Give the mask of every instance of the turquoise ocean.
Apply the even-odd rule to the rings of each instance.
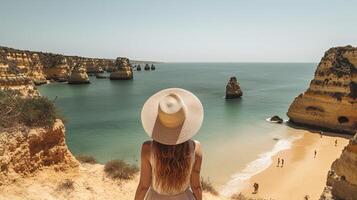
[[[140,113],[145,100],[158,91],[166,88],[177,87],[186,89],[194,93],[201,101],[204,107],[205,114],[202,128],[194,138],[202,143],[204,153],[203,168],[203,176],[206,177],[224,193],[228,194],[239,187],[240,181],[245,180],[267,167],[272,162],[271,157],[279,151],[290,147],[291,141],[297,137],[290,134],[289,127],[268,122],[265,120],[275,114],[287,119],[286,113],[292,100],[307,88],[316,67],[316,63],[163,63],[156,65],[156,71],[134,71],[134,80],[126,81],[113,81],[91,77],[91,84],[83,85],[70,85],[63,83],[56,83],[44,85],[39,87],[41,94],[53,100],[67,120],[66,127],[66,141],[72,153],[93,155],[101,164],[112,159],[121,159],[134,164],[139,164],[141,143],[149,139],[141,126]],[[230,76],[236,76],[243,91],[243,99],[224,100],[225,88]]]

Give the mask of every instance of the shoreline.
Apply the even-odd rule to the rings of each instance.
[[[242,183],[240,191],[234,191],[253,198],[283,199],[298,200],[303,199],[306,194],[312,199],[318,199],[320,196],[326,183],[326,177],[333,161],[334,161],[340,156],[343,149],[348,143],[348,139],[344,138],[344,135],[340,136],[329,133],[321,137],[320,135],[307,130],[296,129],[291,130],[302,137],[292,141],[291,148],[281,150],[271,157],[272,161],[268,167],[248,178]],[[285,161],[284,167],[277,167],[277,159],[282,157]],[[253,190],[253,183],[259,183],[259,190],[258,194],[252,194]],[[316,158],[314,158],[314,153],[315,149],[317,152]],[[338,142],[337,146],[335,146],[335,142],[336,138]],[[235,192],[230,192],[229,195]]]
[[[229,197],[238,192],[242,191],[247,186],[250,179],[255,176],[263,172],[269,168],[274,162],[273,158],[279,153],[283,151],[291,149],[293,142],[302,138],[303,136],[295,133],[286,138],[278,140],[274,145],[271,150],[266,151],[258,154],[256,159],[248,163],[242,170],[238,172],[233,174],[228,182],[221,187],[220,192],[221,196]],[[291,135],[289,128],[286,131]]]

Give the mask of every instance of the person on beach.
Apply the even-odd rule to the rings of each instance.
[[[277,167],[279,167],[280,163],[280,158],[278,158]]]
[[[323,131],[320,131],[320,136],[322,139],[324,132]]]
[[[335,141],[335,146],[337,146],[337,138]]]
[[[259,184],[255,182],[253,185],[254,189],[254,190],[253,194],[257,194],[259,189]]]
[[[135,200],[202,200],[202,189],[200,181],[200,176],[202,157],[201,144],[197,141],[191,139],[198,131],[202,125],[204,113],[202,104],[196,96],[187,90],[176,88],[171,88],[160,91],[149,98],[145,103],[142,109],[141,116],[142,124],[145,131],[152,140],[143,142],[141,152],[141,164],[140,179],[135,196]]]
[[[314,158],[316,158],[317,152],[315,149],[314,154]]]
[[[281,159],[281,163],[282,163],[281,167],[283,167],[284,163],[284,159]]]

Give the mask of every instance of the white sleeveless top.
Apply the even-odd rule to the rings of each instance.
[[[195,160],[195,145],[193,140],[190,140],[189,147],[190,147],[191,155],[191,160],[190,167],[189,171],[190,171],[189,175],[187,176],[185,181],[181,186],[180,188],[173,188],[169,190],[171,191],[165,191],[161,188],[160,187],[158,183],[158,180],[156,180],[156,176],[152,176],[152,184],[151,186],[154,191],[159,194],[164,195],[170,195],[168,196],[177,195],[183,193],[189,189],[190,187],[190,181],[192,170]],[[151,146],[150,163],[152,167],[152,174],[156,173],[155,168],[156,165],[154,164],[155,160],[155,158],[153,155],[152,144]]]

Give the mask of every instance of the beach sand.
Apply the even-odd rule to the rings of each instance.
[[[259,198],[283,200],[302,200],[306,194],[312,199],[319,199],[325,185],[328,171],[330,169],[332,162],[340,156],[343,149],[348,143],[348,139],[325,135],[321,138],[320,134],[314,133],[304,130],[295,130],[304,136],[293,143],[290,149],[279,152],[277,155],[273,157],[273,164],[268,168],[262,172],[254,176],[250,179],[249,184],[242,192],[244,195],[255,198]],[[253,190],[253,185],[255,182],[259,183],[259,189],[258,194],[252,194]],[[278,158],[283,158],[285,162],[283,167],[277,167],[277,162]],[[314,158],[314,153],[315,149],[317,152],[316,158]],[[337,146],[335,146],[335,142],[336,138],[338,142]]]

